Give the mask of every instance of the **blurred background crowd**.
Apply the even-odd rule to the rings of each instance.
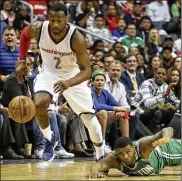
[[[29,58],[27,64],[29,71],[23,84],[19,85],[16,80],[15,71],[16,62],[19,56],[20,51],[19,47],[21,30],[26,26],[35,21],[47,21],[47,11],[50,5],[57,2],[64,3],[67,7],[69,14],[69,22],[77,26],[84,36],[91,65],[92,75],[88,84],[91,88],[97,116],[102,128],[103,137],[105,142],[105,155],[115,149],[113,144],[117,137],[121,135],[129,136],[133,140],[138,139],[144,136],[151,135],[171,124],[175,125],[176,136],[179,138],[181,134],[179,125],[181,120],[180,102],[181,98],[181,0],[170,0],[166,1],[160,0],[87,0],[83,1],[75,0],[27,0],[23,1],[19,0],[3,0],[1,4],[0,17],[1,52],[0,57],[0,136],[1,140],[0,149],[1,158],[12,159],[37,158],[41,159],[44,146],[44,141],[43,136],[35,119],[25,124],[21,124],[14,121],[8,116],[7,108],[10,101],[15,97],[20,95],[33,96],[33,83],[39,73],[41,73],[41,64],[42,60],[39,54],[39,48],[36,40],[32,38],[28,53]],[[65,101],[62,96],[48,108],[52,129],[56,129],[59,136],[59,143],[56,149],[56,158],[90,157],[94,157],[94,150],[87,131],[82,122],[79,116],[73,113]],[[126,109],[129,114],[116,114],[115,107],[121,107]],[[32,145],[32,153],[28,154],[24,148],[27,143]]]

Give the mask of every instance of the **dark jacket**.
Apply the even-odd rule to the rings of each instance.
[[[22,84],[18,84],[16,77],[16,73],[14,71],[13,74],[12,72],[6,81],[4,85],[3,92],[1,100],[0,100],[2,104],[4,107],[8,107],[9,104],[12,99],[17,96],[24,95],[30,97],[32,94],[33,96],[33,88],[31,87],[29,87],[29,85],[28,81],[25,80]]]
[[[121,76],[120,80],[119,81],[124,84],[126,91],[128,92],[132,90],[134,90],[132,80],[131,80],[129,75],[125,70]],[[138,86],[138,87],[142,84],[145,79],[143,74],[138,72],[136,72],[136,78]]]

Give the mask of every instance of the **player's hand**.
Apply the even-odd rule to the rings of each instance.
[[[56,82],[54,85],[54,92],[57,93],[62,93],[67,89],[69,88],[69,83],[68,85],[67,81],[61,81],[63,80]]]
[[[26,63],[24,60],[17,60],[16,69],[17,82],[20,84],[24,81],[25,73],[27,68]]]
[[[106,178],[106,175],[103,173],[97,172],[99,173],[91,173],[89,177],[91,179],[102,178]]]
[[[171,138],[169,137],[164,137],[158,140],[153,143],[153,147],[161,146],[169,142]]]

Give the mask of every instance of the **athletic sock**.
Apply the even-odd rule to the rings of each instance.
[[[102,145],[98,147],[94,145],[94,147],[96,151],[96,159],[99,160],[103,155],[104,157],[104,146],[102,143]]]
[[[50,142],[52,137],[52,132],[50,126],[50,124],[47,128],[43,129],[40,128],[45,138],[47,138]]]

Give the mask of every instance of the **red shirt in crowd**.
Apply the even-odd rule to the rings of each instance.
[[[106,23],[108,24],[109,28],[109,30],[112,32],[116,27],[117,29],[117,24],[119,20],[119,17],[115,17],[105,16]]]

